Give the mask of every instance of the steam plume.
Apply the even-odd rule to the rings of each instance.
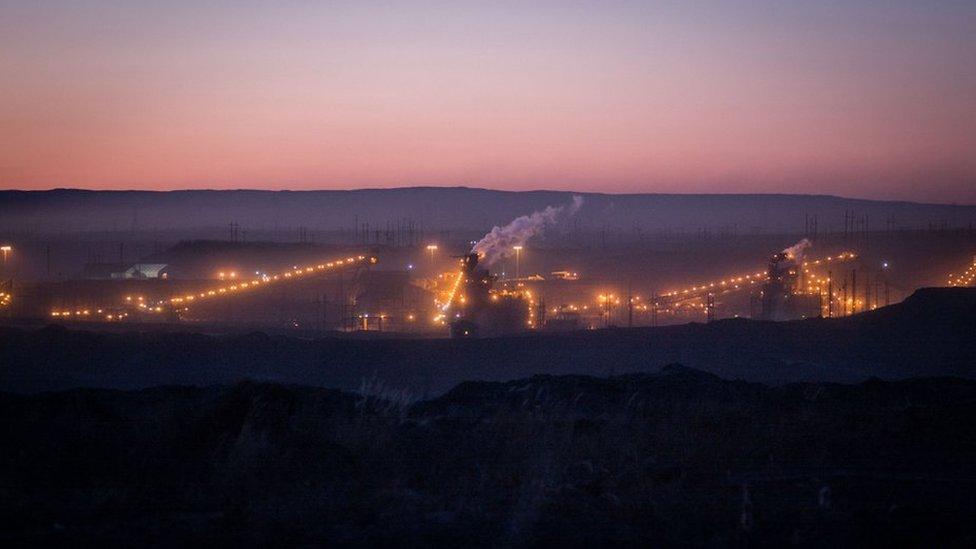
[[[788,258],[796,262],[801,261],[805,253],[806,249],[812,246],[812,242],[808,238],[804,238],[792,246],[791,246],[783,250],[782,253],[786,254]]]
[[[563,215],[570,216],[576,213],[583,203],[583,198],[579,196],[574,196],[571,204],[556,207],[548,206],[543,210],[519,217],[503,227],[496,226],[479,241],[475,244],[471,251],[482,257],[481,262],[486,266],[514,253],[513,246],[522,245],[529,239],[542,231],[549,225],[553,224]]]

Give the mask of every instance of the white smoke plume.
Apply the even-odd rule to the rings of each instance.
[[[574,195],[572,203],[559,207],[550,206],[541,211],[519,217],[503,227],[496,226],[472,247],[471,253],[477,253],[481,258],[481,262],[487,266],[500,259],[514,254],[513,246],[522,245],[532,237],[541,232],[548,226],[557,222],[561,216],[570,216],[576,213],[583,203],[583,197]]]
[[[799,263],[805,254],[806,249],[812,246],[812,242],[808,238],[804,238],[792,246],[791,246],[783,250],[782,253],[786,254],[788,258],[795,262]]]

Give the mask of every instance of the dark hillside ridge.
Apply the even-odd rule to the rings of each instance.
[[[794,384],[777,387],[724,379],[679,366],[670,366],[657,373],[601,378],[545,375],[510,382],[465,382],[439,398],[410,405],[326,389],[248,382],[226,387],[160,387],[129,392],[86,389],[31,395],[0,394],[0,420],[5,450],[0,453],[0,533],[11,546],[126,544],[142,539],[163,546],[211,543],[222,545],[492,546],[638,544],[651,545],[964,546],[976,538],[973,492],[976,475],[976,382],[956,379],[871,380],[858,385]]]
[[[372,223],[374,229],[396,218],[410,218],[428,230],[454,229],[480,231],[550,205],[568,204],[577,193],[586,199],[577,217],[580,229],[601,230],[605,227],[648,230],[696,230],[700,228],[736,227],[739,232],[800,232],[807,215],[818,217],[820,230],[842,230],[845,214],[852,211],[873,221],[875,230],[884,228],[886,221],[895,223],[892,228],[927,228],[930,224],[959,228],[976,224],[976,205],[949,205],[851,199],[825,195],[751,194],[614,194],[537,191],[514,192],[462,187],[446,188],[416,187],[406,188],[327,191],[192,190],[163,192],[149,191],[95,191],[64,189],[45,191],[0,191],[0,231],[44,231],[155,230],[224,227],[230,222],[239,222],[251,230],[304,226],[316,230],[352,229],[356,221]]]
[[[887,323],[896,324],[900,323],[908,325],[919,322],[931,329],[942,323],[948,327],[958,323],[965,324],[967,318],[975,325],[972,315],[976,309],[976,288],[938,287],[940,288],[923,288],[916,291],[903,302],[892,307],[885,307],[848,318],[847,321],[855,325],[860,324]]]
[[[77,387],[132,389],[166,384],[203,385],[232,383],[246,378],[350,390],[395,391],[413,399],[439,395],[463,381],[504,381],[538,374],[603,376],[656,371],[674,361],[727,378],[772,383],[803,381],[859,382],[872,377],[895,379],[924,376],[976,377],[976,288],[922,289],[904,302],[866,314],[840,319],[816,319],[780,323],[732,320],[656,328],[621,329],[476,340],[345,339],[331,338],[312,340],[256,333],[222,336],[181,333],[97,333],[69,330],[55,326],[34,330],[0,328],[0,387],[7,391],[30,392]]]

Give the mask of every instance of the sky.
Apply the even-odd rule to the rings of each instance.
[[[328,189],[427,185],[610,192],[799,193],[976,204],[976,1],[824,1],[530,2],[369,2],[209,0],[191,2],[0,0],[0,188],[182,189],[199,188]]]

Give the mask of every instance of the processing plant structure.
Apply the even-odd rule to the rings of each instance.
[[[456,290],[444,309],[450,321],[450,329],[452,337],[482,337],[515,333],[533,327],[531,292],[525,291],[493,290],[493,284],[497,278],[486,269],[479,266],[479,256],[474,252],[461,257]]]
[[[761,308],[757,317],[762,320],[771,320],[780,321],[821,316],[823,301],[819,292],[815,293],[804,292],[803,273],[796,257],[787,252],[780,252],[772,256],[769,263],[766,282],[762,286],[760,294]]]

